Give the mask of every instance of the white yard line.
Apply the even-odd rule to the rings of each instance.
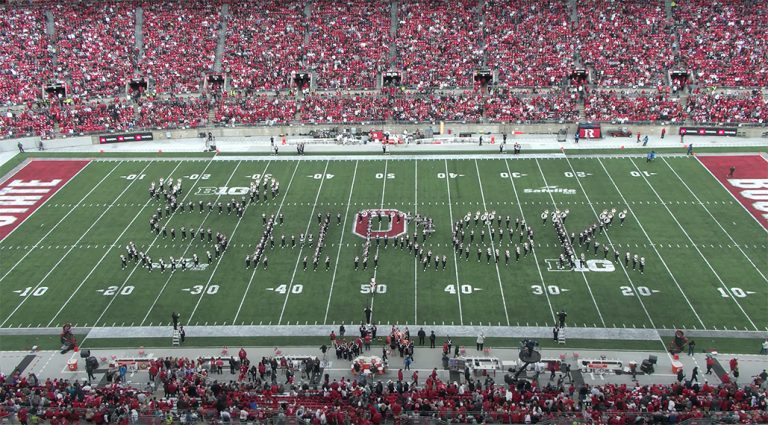
[[[33,289],[32,292],[41,286],[54,271],[75,248],[80,241],[90,232],[111,209],[116,204],[118,199],[123,195],[139,180],[134,178],[123,190],[120,194],[115,197],[113,201],[91,224],[85,232],[83,232],[79,239],[68,249],[37,284]],[[4,326],[26,301],[31,297],[28,296],[23,298],[17,306],[0,325],[0,327]],[[152,161],[150,161],[139,174],[144,172],[152,163]]]
[[[566,157],[566,161],[589,206],[593,213],[595,219],[600,220],[599,215],[587,192],[581,182],[581,178],[579,178],[569,158]],[[646,307],[631,277],[628,272],[627,267],[621,267],[635,295],[652,327],[657,328],[654,321]],[[610,237],[610,233],[607,226],[605,226],[602,231],[608,243],[612,246],[614,245]],[[694,314],[698,316],[694,310]]]
[[[112,297],[107,305],[93,324],[95,328],[113,303],[117,298],[119,293],[139,267],[139,263],[136,263],[131,271],[119,288]],[[202,179],[197,178],[194,182],[179,203],[180,204],[186,200],[189,195],[193,192],[193,190]],[[213,162],[214,155],[207,163],[204,169],[200,174],[204,174]],[[148,247],[146,252],[147,254],[160,236],[157,234]],[[172,220],[176,213],[175,210],[168,219],[168,224]]]
[[[546,285],[538,258],[536,253],[538,249],[531,249],[540,279],[543,291],[547,301],[554,324],[557,324],[557,321],[554,309],[553,309],[549,295],[549,291],[546,289]],[[527,224],[532,222],[526,219],[525,216],[516,186],[513,175],[509,166],[508,158],[504,160],[506,166],[509,179],[512,184],[514,194],[522,219],[526,221]]]
[[[598,157],[598,161],[621,198],[623,203],[632,215],[633,219],[637,222],[638,226],[649,242],[654,251],[669,275],[672,279],[691,310],[694,314],[704,330],[706,326],[685,293],[660,253],[656,247],[656,244],[653,242],[640,221],[639,217],[631,207],[629,202],[628,202],[603,163]]]
[[[32,245],[32,248],[5,273],[0,279],[0,283],[31,253],[34,249],[38,245],[53,232],[57,229],[59,225],[83,203],[87,197],[97,189],[124,161],[119,161],[112,170],[111,170],[87,193],[44,235],[40,239],[36,244]],[[29,219],[36,212],[43,208],[46,203],[62,190],[82,172],[92,162],[90,162],[79,171],[60,188],[54,195],[50,197],[41,205],[33,211],[30,215],[26,217],[25,221]],[[6,236],[5,240],[12,235],[14,231],[22,226],[20,225],[15,228]]]
[[[158,294],[142,320],[140,327],[144,324],[167,287],[171,280],[179,269],[170,272],[166,280]],[[222,251],[220,256],[216,260],[216,264],[210,278],[201,292],[201,299],[210,284],[213,274],[220,263],[226,251]],[[236,165],[224,186],[228,188],[231,181],[242,163],[240,160]],[[191,238],[181,256],[182,259],[186,258],[187,253],[194,242],[194,238]],[[209,208],[201,223],[205,223],[213,210]],[[223,194],[218,194],[213,204],[218,203],[218,202],[222,195]],[[243,217],[239,217],[235,229],[236,230]],[[187,319],[187,323],[189,323],[189,319]]]
[[[352,181],[349,194],[340,237],[338,247],[331,283],[329,294],[324,315],[323,324],[327,324],[327,320],[335,282],[336,275],[337,273],[339,260],[347,227],[347,220],[349,216],[350,206],[351,208],[352,195],[356,179],[357,171],[359,162],[355,160],[355,167],[353,173]]]
[[[284,301],[278,321],[278,325],[281,325],[290,294],[291,294],[299,264],[301,261],[301,255],[306,243],[300,246],[300,248],[290,282],[287,289]],[[330,161],[326,161],[326,162],[319,188],[318,187],[317,192],[305,231],[305,237],[308,234],[314,218],[314,214],[322,188],[327,175],[327,171]]]
[[[384,206],[385,195],[388,172],[388,165],[389,161],[385,158],[385,164],[382,181],[383,180],[382,194],[379,207],[380,211]],[[372,291],[371,296],[371,300],[369,308],[371,309],[371,323],[374,323],[373,318],[373,309],[375,297],[375,291]],[[373,274],[374,282],[377,275],[377,271],[378,267],[375,266]],[[379,250],[379,246],[377,243],[375,254],[375,256],[378,256]],[[372,214],[369,219],[373,220]]]
[[[501,294],[501,298],[504,309],[506,322],[508,327],[510,324],[508,311],[502,282],[498,265],[498,256],[496,256],[496,251],[493,234],[493,230],[488,222],[486,226],[489,232],[491,247],[494,253],[495,261],[495,266],[499,287]],[[483,185],[480,176],[479,166],[476,158],[474,161],[477,174],[479,188],[483,205],[483,209],[485,213],[489,212],[485,201]],[[450,177],[446,173],[446,178]]]
[[[258,265],[254,265],[254,269],[252,273],[238,307],[235,315],[231,324],[235,325],[238,317],[242,309],[244,303],[247,298],[250,288],[252,284],[258,268]],[[277,211],[274,216],[278,217],[282,209],[288,193],[291,187],[298,168],[302,161],[301,159],[297,159],[293,172],[286,188]]]
[[[764,282],[768,283],[768,280],[762,272],[747,255],[741,248],[740,244],[735,241],[728,231],[726,231],[720,223],[695,193],[671,166],[666,159],[662,158],[662,160],[670,169],[696,200],[728,238],[730,239],[733,244],[742,254],[762,278]]]
[[[456,256],[456,252],[453,248],[452,250],[454,261],[454,265],[456,285],[456,291],[459,310],[460,318],[460,324],[463,325],[463,314],[461,302],[461,286],[458,273],[458,262]],[[450,183],[447,159],[444,159],[445,173],[445,177],[447,188],[449,210],[450,228],[451,230],[455,222],[453,218],[452,209],[452,205],[450,187]]]
[[[192,312],[187,320],[187,323],[191,323],[192,319],[196,312],[212,281],[219,266],[222,262],[223,258],[227,251],[225,249],[221,254],[215,266],[198,299]],[[248,202],[245,207],[242,215],[238,219],[234,229],[229,237],[229,241],[233,241],[238,228],[249,207],[254,203],[252,202]],[[268,161],[264,169],[261,174],[262,176],[266,175],[271,161]],[[285,192],[283,195],[283,200],[285,197]],[[277,219],[276,215],[275,219]]]
[[[587,289],[595,307],[602,324],[605,328],[605,322],[595,298],[591,289],[591,287],[585,273],[583,272],[579,272],[582,276],[585,283]],[[539,170],[545,185],[545,186],[549,186],[538,159],[535,160],[535,161]],[[557,204],[551,192],[548,192],[553,206],[558,210]],[[562,228],[567,232],[564,223]],[[546,291],[546,287],[542,289]]]
[[[414,255],[414,325],[418,324],[418,315],[417,311],[418,299],[418,261]],[[414,216],[418,214],[418,161],[414,161],[414,171],[415,175],[414,180]],[[405,236],[408,237],[407,231]]]
[[[54,321],[79,291],[85,283],[101,264],[110,253],[110,249],[107,249],[97,263],[75,289],[52,318],[46,326],[51,327]],[[153,200],[150,197],[131,221],[118,236],[111,245],[111,247],[117,246],[120,240],[137,219],[139,218],[146,208]],[[182,163],[180,160],[177,165],[168,175],[167,179],[171,178]],[[137,178],[133,181],[139,180]]]
[[[713,172],[700,161],[697,154],[696,159],[702,167],[713,177],[713,179],[719,183],[727,193],[729,193],[739,206],[740,205],[747,213],[747,215],[751,217],[759,226],[762,229],[766,232],[768,232],[768,228],[764,227],[762,223],[754,216],[738,198],[714,175]]]
[[[634,160],[630,159],[629,160],[649,187],[654,193],[664,207],[697,252],[720,283],[722,287],[734,302],[750,324],[757,330],[759,329],[742,307],[734,295],[724,282],[720,276],[716,271],[678,220],[660,196],[656,190],[650,183],[647,178],[637,165]]]

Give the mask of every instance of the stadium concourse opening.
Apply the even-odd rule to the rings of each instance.
[[[556,0],[540,3],[517,0],[305,0],[67,1],[3,2],[0,104],[0,335],[0,419],[12,423],[205,422],[355,424],[406,423],[767,423],[768,253],[765,197],[768,61],[767,3],[748,0]]]

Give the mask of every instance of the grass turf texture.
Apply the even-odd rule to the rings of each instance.
[[[3,327],[58,326],[68,321],[79,326],[109,326],[168,325],[171,311],[178,311],[184,324],[319,324],[360,323],[363,306],[372,301],[361,287],[373,276],[373,245],[368,270],[353,271],[352,259],[361,254],[363,239],[351,233],[355,211],[368,208],[394,208],[433,217],[437,231],[426,242],[427,249],[448,257],[447,270],[435,271],[433,263],[425,272],[404,249],[382,246],[376,278],[380,289],[373,300],[374,320],[381,323],[552,326],[554,312],[565,308],[571,326],[766,330],[768,297],[766,233],[694,158],[662,158],[649,165],[641,158],[601,158],[478,160],[415,160],[271,161],[267,158],[252,161],[210,161],[206,159],[171,161],[125,160],[93,162],[0,244],[0,319]],[[197,254],[204,260],[209,243],[157,239],[148,230],[148,220],[158,203],[147,199],[148,182],[170,176],[183,178],[188,200],[215,200],[215,195],[196,195],[197,187],[247,187],[254,174],[271,174],[280,182],[281,194],[277,199],[248,206],[244,220],[224,214],[178,213],[164,223],[168,228],[203,224],[230,236],[230,249],[205,271],[167,272],[121,269],[118,258],[130,240],[154,258]],[[569,209],[568,232],[577,232],[596,220],[594,209],[631,209],[623,228],[616,223],[596,240],[647,258],[645,275],[617,264],[612,272],[550,272],[545,259],[555,259],[560,251],[551,224],[541,225],[542,210]],[[536,231],[536,255],[522,258],[505,267],[502,252],[510,246],[507,233],[501,245],[502,260],[499,266],[476,261],[476,243],[469,261],[454,257],[450,245],[450,222],[477,210],[525,218]],[[302,271],[301,258],[312,255],[313,248],[279,248],[280,234],[318,233],[316,214],[330,212],[332,220],[318,271]],[[275,228],[276,249],[267,251],[269,270],[245,270],[243,257],[251,253],[262,232],[261,214],[284,213],[285,224]],[[548,185],[576,191],[572,193],[525,193]],[[41,238],[77,204],[77,208],[40,242]],[[324,255],[331,256],[331,271],[324,271]],[[345,226],[336,226],[336,212],[346,218]],[[481,225],[473,226],[478,242]]]

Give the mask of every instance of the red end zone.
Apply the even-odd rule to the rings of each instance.
[[[7,236],[38,208],[41,206],[73,177],[87,165],[89,161],[85,160],[32,160],[14,175],[0,185],[0,242]]]
[[[711,156],[706,155],[696,157],[724,186],[764,227],[768,230],[768,162],[759,155]],[[736,167],[733,176],[729,177],[731,166]]]

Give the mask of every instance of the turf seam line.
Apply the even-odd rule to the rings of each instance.
[[[601,312],[591,289],[586,273],[580,273],[585,283],[587,289],[595,307],[602,324],[605,328],[605,322]],[[538,159],[535,159],[535,161],[539,170],[545,185],[545,186],[549,186],[545,176],[542,168]],[[549,194],[553,206],[557,211],[557,204],[552,193],[550,191]],[[563,222],[563,228],[567,234],[567,229]]]
[[[45,200],[42,204],[26,217],[21,224],[8,233],[3,240],[7,240],[12,235],[16,229],[22,227],[22,224],[32,217],[39,210],[46,206],[47,202],[54,198],[72,181],[84,170],[92,163],[90,162],[80,170],[59,188],[54,195]],[[38,245],[54,231],[76,208],[74,208],[69,211],[44,235],[40,239],[33,247]],[[120,164],[118,163],[115,167],[84,196],[82,198],[76,205],[77,206],[86,198],[98,187],[103,183],[106,179]],[[33,249],[32,249],[19,260],[0,278],[1,283],[8,275],[12,271],[20,264]],[[17,173],[15,172],[9,175],[9,179]],[[24,163],[25,166],[31,159]]]
[[[461,296],[460,281],[458,271],[458,262],[455,250],[452,250],[454,261],[454,265],[456,285],[457,300],[459,309],[460,317],[460,324],[463,325],[463,316],[461,300]],[[452,211],[452,205],[450,189],[450,183],[447,159],[444,159],[445,173],[446,178],[445,178],[448,197],[449,206],[449,210],[450,224],[454,223]]]
[[[128,225],[126,225],[124,229],[116,239],[109,249],[106,249],[103,255],[78,286],[70,295],[68,299],[62,304],[60,308],[46,326],[50,327],[54,321],[78,292],[96,270],[110,252],[110,250],[117,246],[119,241],[135,221],[136,221],[146,208],[152,201],[151,197],[137,213]],[[172,175],[181,164],[181,162],[179,162],[169,175]],[[144,170],[151,165],[151,161]],[[134,179],[133,182],[138,181],[138,179]]]
[[[720,223],[709,210],[695,193],[681,177],[671,166],[663,157],[662,160],[670,169],[696,200],[699,204],[731,241],[763,279],[768,284],[768,280],[766,277],[746,254],[736,242],[729,232],[726,231]]]
[[[486,227],[489,232],[491,247],[493,251],[495,259],[495,267],[502,301],[504,309],[505,317],[508,327],[510,324],[507,306],[498,264],[500,253],[497,254],[495,246],[495,242],[493,236],[493,230],[488,222],[486,222]],[[486,203],[484,195],[484,191],[477,160],[474,160],[475,166],[483,207],[486,214],[489,212]],[[450,226],[454,226],[452,222]]]
[[[292,174],[290,179],[284,192],[276,213],[274,214],[277,218],[281,212],[284,205],[290,205],[285,203],[285,201],[292,186],[293,181],[299,166],[302,162],[301,160],[297,160]],[[255,266],[247,285],[244,293],[242,297],[237,310],[233,319],[232,324],[235,325],[244,303],[247,298],[249,291],[254,279],[258,267]],[[272,161],[270,158],[270,162]]]
[[[344,217],[341,234],[339,241],[336,259],[335,258],[334,270],[332,276],[329,294],[324,317],[323,324],[327,324],[327,320],[335,282],[338,266],[340,256],[343,245],[343,240],[346,233],[347,219],[348,219],[352,195],[354,189],[359,161],[355,161],[355,167],[353,173],[352,180]]]
[[[521,219],[525,221],[525,214],[521,204],[518,192],[516,188],[516,184],[510,168],[508,159],[504,160],[509,178],[509,180],[512,184],[513,192],[515,195],[517,205],[521,215]],[[546,285],[536,251],[535,247],[532,251],[541,283],[543,289]],[[548,290],[544,290],[544,294],[548,304],[553,321],[556,323],[556,316],[550,299]],[[530,221],[526,220],[526,224]]]
[[[380,210],[384,208],[384,204],[386,189],[386,185],[388,173],[388,167],[389,161],[385,160],[383,176],[383,182],[381,199],[379,207]],[[375,297],[375,291],[372,291],[371,296],[370,306],[371,312],[371,323],[373,323],[373,308]],[[373,274],[374,282],[377,275],[378,267],[374,266]],[[380,247],[377,243],[375,255],[378,256],[379,251]]]
[[[654,187],[650,183],[646,176],[641,172],[640,175],[659,200],[662,201],[662,204],[684,234],[686,236],[705,263],[720,283],[722,288],[726,291],[742,313],[752,326],[758,331],[758,328],[743,308],[736,298],[731,292],[730,288],[727,287],[722,279],[695,243],[688,233],[680,223],[676,216],[672,213],[668,206],[664,202]],[[640,169],[634,161],[630,159],[630,161],[636,170],[640,171]]]
[[[652,240],[641,223],[639,217],[627,203],[622,191],[621,191],[603,163],[598,159],[600,164],[619,195],[621,196],[629,211],[637,222],[639,227],[650,243],[651,246],[672,280],[675,284],[683,297],[703,328],[706,329],[706,326],[696,310],[690,301],[664,259],[658,250],[655,243]]]
[[[224,250],[215,265],[208,280],[200,294],[199,298],[187,320],[190,323],[195,314],[213,279],[219,266],[222,262],[227,250]],[[234,236],[248,209],[254,202],[248,202],[246,205],[241,216],[237,220],[235,227],[229,237],[230,241],[234,240]],[[232,175],[225,185],[229,187],[229,182],[236,172],[242,162],[238,162]],[[263,176],[266,174],[272,160],[269,160],[261,174]]]
[[[46,274],[35,287],[33,291],[40,287],[41,284],[47,280],[47,279],[53,272],[74,249],[75,246],[95,227],[112,207],[112,205],[101,213],[97,219],[93,221],[89,227],[72,246],[68,251],[64,253],[57,262]],[[30,297],[24,297],[19,304],[0,325],[1,328],[21,307]],[[131,181],[115,199],[116,200],[126,193],[135,183],[139,179]],[[122,164],[120,161],[112,171]],[[143,173],[149,165],[149,162],[142,171]],[[111,175],[111,171],[110,173],[107,175]]]
[[[298,267],[301,260],[301,255],[306,244],[302,244],[299,249],[293,273],[287,289],[286,294],[280,315],[278,319],[277,325],[281,325],[289,297],[293,288]],[[327,172],[330,161],[326,161],[326,162],[322,177],[309,218],[304,234],[307,235],[311,227],[317,202],[319,198],[322,188],[327,176]]]

